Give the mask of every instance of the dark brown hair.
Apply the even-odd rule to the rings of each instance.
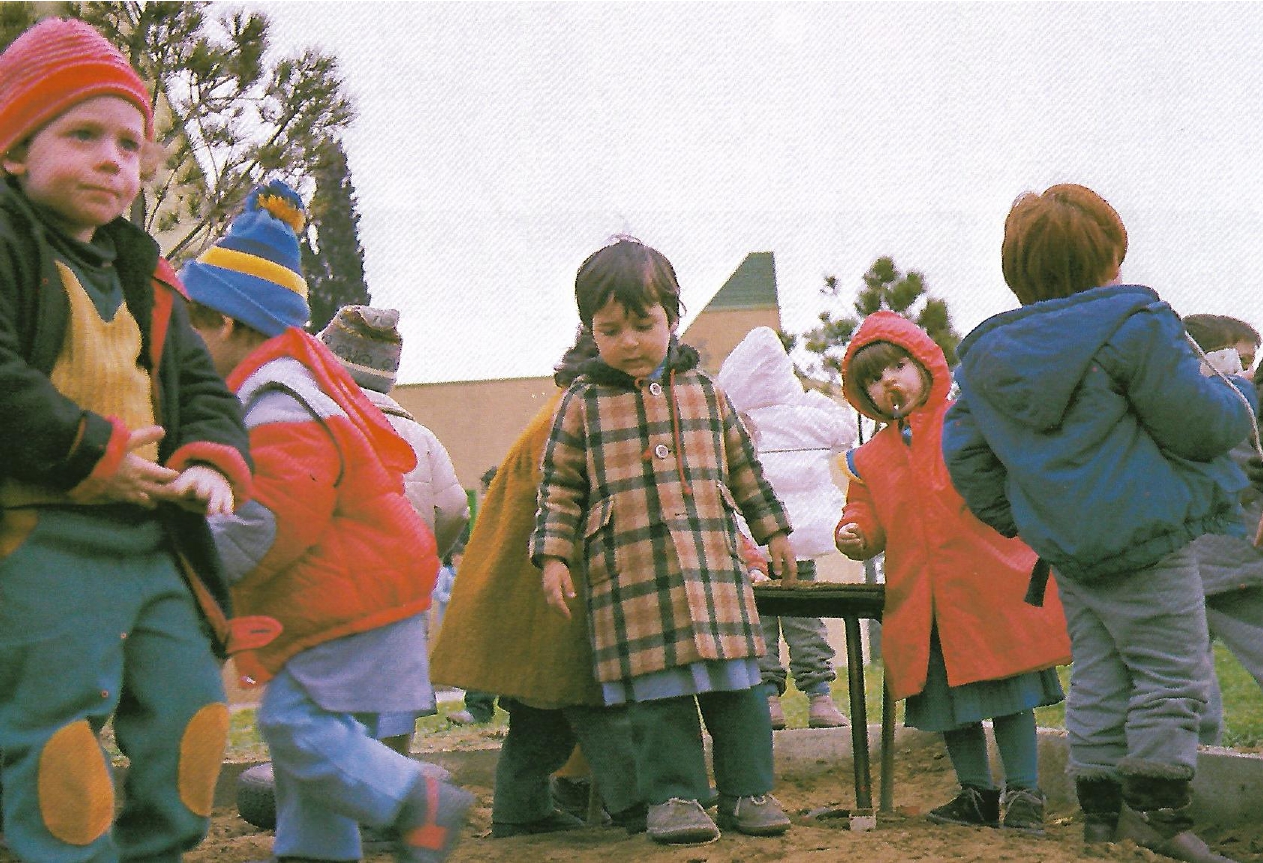
[[[580,320],[585,327],[591,328],[593,316],[612,299],[617,300],[628,312],[642,317],[654,306],[661,305],[666,311],[669,324],[675,325],[681,317],[680,287],[673,267],[664,255],[631,237],[620,237],[613,243],[599,250],[583,262],[576,275],[575,294]]]
[[[1116,275],[1127,251],[1127,232],[1118,214],[1108,202],[1086,187],[1074,184],[1052,186],[1041,194],[1025,193],[1017,198],[1006,218],[1002,248],[1002,268],[1005,281],[1023,305],[1043,300],[1066,297],[1103,285]]]

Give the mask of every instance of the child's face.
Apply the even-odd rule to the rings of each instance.
[[[141,151],[145,140],[144,117],[139,108],[116,96],[98,96],[72,106],[32,136],[30,140],[4,156],[3,167],[10,174],[16,176],[28,199],[50,213],[68,235],[89,243],[96,229],[125,213],[140,190]]]
[[[1255,361],[1258,346],[1250,341],[1239,341],[1234,346],[1239,354],[1244,371],[1248,375],[1251,371]]]
[[[928,394],[927,382],[919,364],[910,357],[903,357],[886,367],[878,378],[866,386],[865,390],[872,402],[882,414],[894,418],[905,416],[924,402]]]
[[[608,365],[636,378],[646,377],[658,367],[666,356],[673,328],[664,306],[658,305],[648,308],[643,317],[630,312],[615,299],[611,298],[606,305],[593,315],[592,331],[601,359]]]

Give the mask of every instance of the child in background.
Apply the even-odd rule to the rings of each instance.
[[[1070,661],[1069,641],[1055,592],[1039,609],[1022,601],[1036,555],[1022,542],[1004,537],[972,516],[952,486],[939,448],[951,379],[943,352],[921,328],[895,313],[880,311],[868,316],[847,346],[842,365],[844,395],[859,412],[887,425],[845,459],[853,476],[836,538],[839,551],[860,561],[885,550],[886,600],[882,621],[882,653],[891,697],[906,698],[905,724],[942,735],[962,789],[956,798],[928,813],[934,823],[998,826],[1037,835],[1043,832],[1045,797],[1038,785],[1037,732],[1034,708],[1060,702],[1064,696],[1054,667]],[[993,784],[983,721],[991,718],[1005,777],[1003,793]]]
[[[951,478],[975,514],[1006,536],[1020,536],[1050,565],[1060,590],[1075,654],[1065,720],[1070,744],[1069,772],[1074,775],[1088,842],[1125,837],[1162,854],[1188,861],[1223,861],[1192,830],[1190,783],[1196,767],[1199,720],[1207,701],[1205,604],[1191,540],[1206,533],[1241,533],[1239,497],[1246,480],[1227,455],[1251,430],[1254,394],[1246,379],[1205,376],[1176,314],[1148,287],[1118,284],[1128,236],[1116,211],[1094,191],[1069,183],[1019,197],[1006,218],[1002,255],[1004,279],[1024,307],[986,320],[960,344],[959,398],[948,415],[942,443]]]
[[[1263,515],[1263,494],[1252,484],[1241,493],[1245,536],[1205,535],[1192,542],[1204,590],[1208,630],[1211,638],[1218,638],[1263,688],[1263,552],[1251,542]],[[1209,363],[1225,374],[1249,376],[1260,342],[1259,334],[1247,322],[1221,315],[1189,315],[1183,319],[1186,329],[1206,354]],[[1222,733],[1224,717],[1221,690],[1214,668],[1213,655],[1208,642],[1207,670],[1211,687],[1199,737],[1203,744],[1219,744]],[[1249,436],[1230,451],[1230,457],[1250,475],[1250,463],[1258,459],[1255,448]]]
[[[697,709],[713,737],[719,825],[754,835],[782,834],[791,824],[773,796],[772,732],[756,659],[764,650],[753,593],[739,554],[734,513],[742,512],[756,540],[768,544],[773,570],[792,584],[796,570],[786,514],[764,478],[749,439],[726,397],[698,367],[698,355],[673,337],[680,318],[679,286],[673,269],[663,254],[627,237],[592,254],[578,270],[575,293],[581,323],[592,331],[599,354],[564,394],[544,452],[538,514],[530,548],[551,605],[567,617],[575,589],[568,563],[582,560],[597,677],[607,704],[628,703],[642,797],[649,806],[648,831],[653,840],[668,843],[712,842],[720,833],[700,802],[710,792]]]
[[[456,574],[463,560],[464,545],[458,542],[444,558],[437,577],[435,587],[431,595],[432,603],[430,629],[432,641],[437,637],[445,617],[446,609],[453,592]]]
[[[150,92],[119,51],[91,27],[79,21],[49,18],[20,35],[0,56],[0,448],[0,728],[7,846],[22,860],[172,860],[199,842],[206,832],[230,718],[207,622],[225,647],[227,590],[205,520],[248,499],[251,487],[248,443],[240,412],[189,324],[180,286],[153,238],[123,218],[141,188],[142,163],[157,163]],[[123,804],[116,820],[110,765],[96,735],[112,714],[118,746],[131,759]]]
[[[416,455],[323,343],[300,329],[309,316],[297,237],[305,215],[301,199],[279,180],[253,191],[226,236],[183,269],[186,286],[195,303],[191,316],[220,373],[243,404],[256,466],[256,499],[231,516],[211,520],[239,607],[280,618],[286,628],[273,643],[238,662],[238,670],[268,684],[257,714],[259,728],[272,756],[276,805],[275,856],[280,859],[358,860],[362,855],[360,824],[391,829],[398,861],[437,863],[450,854],[473,798],[372,737],[365,726],[382,714],[418,712],[434,706],[426,668],[426,614],[438,564],[433,534],[405,498],[403,476],[415,467]]]
[[[318,335],[347,370],[375,407],[382,411],[396,432],[411,446],[416,457],[416,466],[403,477],[405,494],[410,504],[434,534],[437,552],[445,556],[469,522],[468,499],[456,476],[454,467],[446,450],[433,432],[415,420],[389,393],[394,387],[402,353],[402,338],[398,330],[399,310],[350,305],[341,308]],[[417,718],[437,713],[432,697],[424,710],[385,714],[369,725],[370,733],[401,754],[409,755]],[[429,614],[422,618],[427,630],[425,655],[421,664],[425,675],[423,686],[430,687],[428,670]]]
[[[855,444],[856,426],[852,413],[819,392],[805,391],[778,335],[768,327],[753,328],[723,362],[715,382],[726,393],[748,429],[765,476],[789,514],[794,533],[798,580],[815,581],[815,558],[837,553],[832,534],[845,497],[832,480],[830,460]],[[786,690],[786,671],[780,660],[779,643],[783,633],[796,687],[809,698],[808,723],[810,727],[841,727],[848,721],[834,703],[829,683],[837,678],[832,662],[836,651],[828,644],[825,622],[819,618],[762,616],[761,621],[767,652],[758,661],[774,729],[786,727],[780,697]]]

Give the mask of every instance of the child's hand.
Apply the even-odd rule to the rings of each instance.
[[[183,508],[210,516],[230,515],[236,509],[231,485],[225,476],[217,470],[205,464],[193,464],[183,470],[174,481],[167,485],[163,497]]]
[[[783,533],[777,533],[768,540],[769,563],[773,577],[781,578],[783,585],[787,587],[797,586],[797,570],[795,554],[787,534]]]
[[[111,476],[98,479],[90,478],[71,490],[70,495],[76,502],[85,504],[128,503],[151,509],[157,507],[156,499],[164,497],[166,485],[179,476],[178,472],[145,459],[135,454],[135,450],[157,443],[164,437],[165,431],[159,426],[149,426],[130,432],[126,445],[127,451],[116,470]]]
[[[542,579],[544,592],[548,605],[559,612],[568,619],[571,615],[567,601],[575,597],[575,592],[567,563],[559,558],[547,558],[544,562]]]
[[[849,522],[847,523],[839,524],[835,531],[835,543],[840,552],[852,559],[862,559],[863,552],[867,544],[865,537],[857,524]]]

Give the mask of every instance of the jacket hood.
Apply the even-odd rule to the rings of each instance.
[[[958,350],[970,399],[981,399],[1021,424],[1040,431],[1055,428],[1061,423],[1073,395],[1098,352],[1131,315],[1145,308],[1166,306],[1152,289],[1137,285],[1100,287],[1065,298],[1039,302],[987,319],[963,340]]]
[[[898,314],[887,311],[879,311],[867,316],[847,346],[842,362],[843,392],[848,402],[863,415],[880,422],[888,422],[891,418],[879,412],[868,396],[849,375],[852,359],[861,348],[876,342],[890,342],[904,349],[930,373],[931,383],[926,402],[914,412],[946,401],[951,385],[951,375],[943,351],[919,326]]]
[[[725,359],[715,379],[717,385],[727,394],[735,409],[741,413],[774,405],[792,403],[802,398],[803,388],[794,371],[792,362],[776,332],[767,327],[756,327],[750,331]]]

